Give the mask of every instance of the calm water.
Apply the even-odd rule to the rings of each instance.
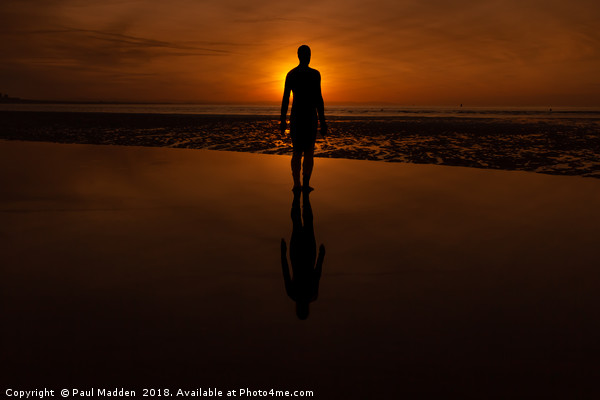
[[[535,119],[578,118],[600,118],[600,108],[564,107],[555,108],[543,107],[421,107],[414,106],[406,107],[384,105],[362,106],[332,105],[326,107],[326,115],[331,116],[350,117],[354,116],[411,117],[457,117],[480,118]],[[280,105],[214,105],[192,104],[0,104],[0,110],[11,111],[87,112],[134,113],[181,114],[198,114],[205,115],[209,114],[228,115],[280,115]]]

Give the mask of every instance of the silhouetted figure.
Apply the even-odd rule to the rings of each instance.
[[[301,214],[300,203],[300,191],[295,191],[292,204],[291,215],[293,227],[290,243],[290,260],[292,268],[292,275],[291,277],[287,259],[287,249],[285,240],[281,239],[281,260],[286,293],[296,304],[296,313],[299,319],[304,320],[309,316],[309,304],[317,299],[320,279],[322,271],[322,266],[325,254],[325,247],[321,244],[317,258],[313,221],[313,215],[308,191],[303,191],[303,209]]]
[[[312,190],[309,183],[314,163],[314,149],[318,125],[320,122],[321,133],[324,137],[327,132],[324,113],[324,104],[321,89],[321,77],[319,71],[309,67],[312,52],[308,46],[303,45],[298,48],[299,65],[287,73],[281,109],[281,131],[283,135],[287,127],[286,118],[289,102],[290,92],[293,92],[293,101],[290,119],[290,130],[293,146],[293,154],[291,162],[292,173],[294,184],[294,190]],[[303,179],[301,185],[300,178],[301,165]],[[302,164],[303,155],[304,159]]]

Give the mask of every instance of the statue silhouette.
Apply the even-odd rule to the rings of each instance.
[[[323,244],[319,247],[319,252],[317,257],[313,220],[313,214],[308,191],[303,191],[303,208],[301,214],[300,203],[300,191],[295,191],[292,204],[291,215],[293,226],[289,252],[292,269],[291,277],[287,257],[287,248],[285,240],[281,239],[281,261],[286,292],[291,299],[296,302],[296,314],[301,321],[309,317],[309,304],[317,299],[320,280],[325,253],[325,248]]]
[[[298,48],[299,65],[290,71],[286,76],[285,85],[281,109],[281,119],[280,130],[283,135],[287,127],[286,118],[289,102],[290,92],[293,92],[293,101],[290,119],[290,133],[293,145],[293,154],[291,162],[291,166],[294,185],[293,190],[312,190],[309,183],[314,163],[314,148],[318,124],[320,123],[321,133],[324,137],[327,132],[327,127],[324,114],[324,103],[321,91],[321,76],[319,71],[309,67],[312,52],[308,46],[303,45]],[[303,181],[301,185],[300,178],[301,165]],[[302,164],[303,155],[304,159]]]

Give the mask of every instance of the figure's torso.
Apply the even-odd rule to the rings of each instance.
[[[315,113],[320,95],[320,72],[307,66],[298,66],[290,71],[286,78],[286,86],[293,92],[292,114],[311,114]]]

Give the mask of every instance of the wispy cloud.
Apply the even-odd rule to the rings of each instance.
[[[248,23],[252,24],[273,23],[286,23],[307,22],[314,22],[318,19],[314,18],[304,17],[289,18],[283,17],[254,17],[252,18],[240,18],[232,20],[235,23]]]
[[[269,100],[262,84],[280,79],[281,69],[295,59],[295,46],[304,42],[313,46],[313,65],[321,69],[331,96],[337,99],[402,101],[407,98],[434,103],[457,97],[484,100],[503,94],[535,93],[542,100],[551,93],[572,93],[571,99],[584,87],[596,88],[600,78],[600,31],[596,28],[600,4],[591,0],[560,1],[556,0],[460,0],[452,2],[441,0],[420,1],[416,0],[304,0],[301,5],[271,0],[250,3],[241,0],[197,1],[189,0],[143,1],[27,0],[0,2],[0,51],[2,57],[0,85],[18,96],[51,96],[52,88],[76,88],[89,97],[110,92],[114,97],[137,92],[175,98],[201,96],[203,92],[213,91],[232,101],[257,99]]]
[[[114,32],[79,28],[62,28],[58,29],[30,30],[23,30],[7,32],[0,32],[0,34],[5,36],[10,35],[14,36],[33,35],[65,36],[82,34],[91,39],[142,48],[168,49],[183,50],[191,50],[205,52],[196,54],[207,55],[229,54],[234,53],[230,50],[220,48],[199,46],[186,43],[171,42],[167,41],[128,35]],[[225,43],[217,43],[212,45],[225,45]]]

